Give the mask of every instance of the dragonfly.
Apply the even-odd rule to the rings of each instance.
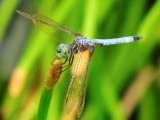
[[[66,27],[65,27],[59,23],[41,14],[38,14],[30,15],[21,11],[17,10],[16,12],[27,18],[31,19],[34,24],[43,32],[45,33],[56,41],[60,43],[57,48],[56,53],[58,59],[62,59],[66,60],[62,63],[64,68],[66,67],[68,68],[73,64],[72,74],[72,78],[68,89],[66,100],[66,112],[69,113],[72,111],[75,106],[77,106],[77,116],[80,117],[82,113],[84,107],[86,92],[87,82],[87,78],[88,66],[90,62],[90,60],[94,52],[94,48],[100,46],[104,46],[117,44],[128,43],[136,41],[142,38],[142,36],[132,36],[116,38],[108,39],[90,39]],[[62,38],[66,41],[72,41],[68,44],[63,44],[62,42]],[[73,63],[74,58],[75,54],[79,56],[75,58],[76,60],[75,64],[74,61]],[[84,59],[82,53],[86,53],[86,55]],[[81,67],[82,64],[86,65],[84,66],[86,67]],[[81,68],[83,72],[79,72]],[[68,61],[68,65],[64,65],[67,63]]]

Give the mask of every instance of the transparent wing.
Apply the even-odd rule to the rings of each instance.
[[[68,91],[66,99],[66,112],[69,113],[71,112],[74,107],[76,107],[77,115],[79,118],[82,112],[84,107],[86,91],[87,81],[88,67],[90,60],[90,55],[88,50],[84,52],[79,54],[76,57],[75,55],[75,59],[72,67],[72,77],[70,85]]]
[[[82,36],[82,35],[66,27],[64,27],[64,26],[49,18],[41,14],[29,15],[23,12],[17,10],[18,13],[32,20],[33,22],[38,28],[49,36],[61,43],[62,41],[63,43],[63,40],[67,41],[71,41],[75,39],[76,37],[81,36]]]

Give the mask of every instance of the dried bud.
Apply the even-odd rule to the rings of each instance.
[[[51,63],[51,67],[49,69],[46,77],[47,77],[45,81],[45,87],[49,89],[53,89],[56,84],[58,81],[62,72],[62,62],[58,59],[59,60],[55,60],[55,61]]]

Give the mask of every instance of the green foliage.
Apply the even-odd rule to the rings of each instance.
[[[45,77],[51,63],[56,57],[55,51],[58,43],[50,38],[40,31],[27,19],[16,13],[16,9],[30,14],[41,13],[70,28],[90,38],[111,38],[136,35],[143,36],[143,39],[134,43],[101,47],[97,47],[94,55],[89,66],[87,94],[86,97],[86,103],[80,120],[124,120],[128,119],[151,120],[158,120],[160,117],[158,113],[160,109],[159,103],[160,99],[160,82],[157,80],[160,78],[159,65],[160,56],[159,52],[160,28],[160,0],[155,1],[149,0],[136,0],[132,1],[124,0],[39,0],[28,1],[8,0],[2,0],[0,3],[0,82],[0,119],[9,120],[35,120],[37,117],[38,106],[41,108],[39,114],[40,119],[44,119],[40,116],[46,115],[48,120],[59,120],[65,117],[65,113],[64,106],[66,95],[70,80],[71,80],[70,69],[62,74],[61,79],[55,87],[53,92],[43,89]],[[138,89],[141,85],[137,79],[146,79],[150,77],[150,84],[142,83],[147,84]],[[135,89],[132,93],[135,99],[127,99],[127,94],[134,85]],[[152,67],[153,71],[149,76],[144,72],[144,68],[149,67],[149,71]],[[46,99],[41,99],[45,101],[39,104],[40,98],[46,98],[47,95],[49,101],[45,105]],[[136,95],[143,90],[141,96]],[[43,108],[47,111],[43,114]],[[129,110],[131,115],[126,114]],[[124,105],[133,105],[133,107]],[[43,91],[43,95],[39,94]],[[22,82],[22,84],[17,84]]]

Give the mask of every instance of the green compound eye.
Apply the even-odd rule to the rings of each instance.
[[[68,45],[64,44],[59,44],[57,48],[57,49],[56,53],[59,58],[67,58],[69,56]]]
[[[55,52],[58,54],[62,53],[61,52],[61,49],[59,49]]]

